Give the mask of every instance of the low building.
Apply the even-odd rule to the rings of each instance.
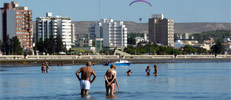
[[[95,42],[96,52],[101,52],[99,51],[103,50],[103,38],[95,38]]]

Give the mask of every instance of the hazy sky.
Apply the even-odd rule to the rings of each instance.
[[[95,21],[104,18],[112,18],[116,20],[122,20],[140,22],[138,18],[142,18],[142,22],[148,22],[148,18],[150,18],[152,14],[158,14],[163,13],[166,18],[173,19],[178,23],[181,22],[231,22],[231,0],[148,0],[152,5],[152,7],[144,3],[136,3],[131,6],[128,4],[134,0],[100,0],[101,8],[100,13],[101,11],[101,17],[99,17],[99,0],[15,0],[22,6],[28,6],[33,12],[33,21],[37,17],[44,17],[46,12],[51,12],[55,15],[66,17],[71,17],[72,20],[77,21]],[[3,3],[7,2],[11,2],[11,0],[0,0],[1,7],[3,7]]]

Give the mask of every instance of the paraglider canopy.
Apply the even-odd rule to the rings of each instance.
[[[152,4],[149,2],[145,0],[136,0],[132,2],[128,5],[130,6],[135,3],[138,2],[143,2],[151,6],[149,7],[152,7]]]

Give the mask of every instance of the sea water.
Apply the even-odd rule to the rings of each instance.
[[[91,86],[90,93],[90,97],[86,98],[80,96],[80,89],[79,82],[76,77],[75,73],[79,68],[85,65],[59,66],[50,66],[50,72],[45,74],[41,72],[41,66],[17,67],[7,67],[1,66],[0,77],[0,100],[45,100],[49,99],[58,100],[84,100],[88,99],[93,100],[116,99],[123,100],[191,100],[231,100],[231,63],[229,62],[216,63],[212,62],[207,62],[205,63],[172,63],[156,64],[158,68],[158,76],[153,75],[154,68],[154,64],[132,64],[129,66],[117,66],[117,75],[120,91],[117,90],[116,97],[107,99],[105,89],[104,74],[109,67],[101,65],[95,65],[91,67],[95,70],[97,76],[95,80]],[[151,69],[151,76],[146,76],[145,70],[148,65]],[[130,69],[132,70],[131,76],[126,76],[126,71]]]

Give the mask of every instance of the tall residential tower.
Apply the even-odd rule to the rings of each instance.
[[[36,30],[35,41],[38,42],[41,38],[43,42],[46,38],[49,38],[52,34],[55,39],[57,35],[60,35],[62,38],[63,43],[67,50],[71,48],[72,45],[74,45],[75,39],[75,29],[74,24],[71,23],[71,19],[68,17],[62,17],[58,16],[52,17],[52,13],[48,13],[47,12],[46,17],[38,17],[36,20]]]
[[[28,7],[24,6],[19,6],[19,4],[18,3],[13,1],[14,2],[8,3],[4,3],[4,7],[2,8],[0,8],[0,37],[1,41],[6,42],[6,38],[8,35],[10,39],[11,38],[15,36],[18,38],[21,44],[21,45],[24,49],[28,49],[32,50],[33,48],[33,43],[32,38],[33,40],[32,17],[32,10],[29,10]]]
[[[127,47],[127,29],[125,25],[124,26],[123,21],[115,21],[112,19],[103,19],[91,25],[91,27],[89,29],[89,35],[90,39],[101,38],[103,38],[103,47],[110,48],[120,48]]]
[[[168,19],[164,18],[163,14],[155,14],[157,15],[152,15],[152,18],[149,19],[149,42],[162,44],[162,45],[174,47],[174,21],[172,19]]]

